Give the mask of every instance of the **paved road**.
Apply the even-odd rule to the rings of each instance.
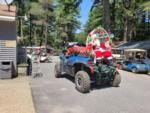
[[[82,94],[77,91],[74,87],[75,87],[73,81],[72,83],[72,78],[67,77],[67,76],[62,78],[56,79],[54,76],[54,63],[48,63],[50,64],[43,63],[45,64],[41,64],[43,74],[45,75],[41,78],[39,78],[31,79],[31,85],[33,93],[33,98],[37,112],[38,113],[150,113],[150,76],[149,76],[142,74],[134,74],[129,72],[121,71],[120,72],[122,76],[122,82],[118,88],[111,87],[101,88],[93,88],[93,90],[86,94]]]

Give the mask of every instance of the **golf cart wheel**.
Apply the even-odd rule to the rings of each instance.
[[[123,65],[120,64],[119,67],[120,70],[123,70]]]
[[[54,73],[56,78],[62,77],[61,76],[60,63],[61,62],[57,62],[55,65]]]
[[[133,73],[137,73],[137,69],[135,68],[133,68],[132,71]]]
[[[116,74],[112,84],[113,87],[118,87],[121,82],[121,77],[119,73],[117,71]]]
[[[149,71],[147,73],[150,77],[150,71]]]
[[[83,71],[80,71],[76,73],[75,80],[76,88],[79,92],[84,93],[85,93],[89,92],[91,83],[90,82],[90,78],[87,72]]]

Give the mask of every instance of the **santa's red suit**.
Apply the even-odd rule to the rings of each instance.
[[[96,59],[100,59],[104,58],[111,59],[112,58],[112,54],[111,45],[109,42],[110,41],[105,41],[107,42],[100,42],[100,46],[96,46],[94,50],[96,58]]]

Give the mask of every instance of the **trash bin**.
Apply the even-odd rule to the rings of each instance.
[[[12,61],[0,61],[0,79],[11,79],[12,77]]]

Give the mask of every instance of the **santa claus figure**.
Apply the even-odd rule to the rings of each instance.
[[[99,27],[93,30],[93,31],[89,33],[86,44],[87,46],[92,45],[94,53],[95,53],[95,56],[97,60],[105,58],[106,59],[112,59],[112,53],[110,40],[110,36],[108,34],[103,28]]]

